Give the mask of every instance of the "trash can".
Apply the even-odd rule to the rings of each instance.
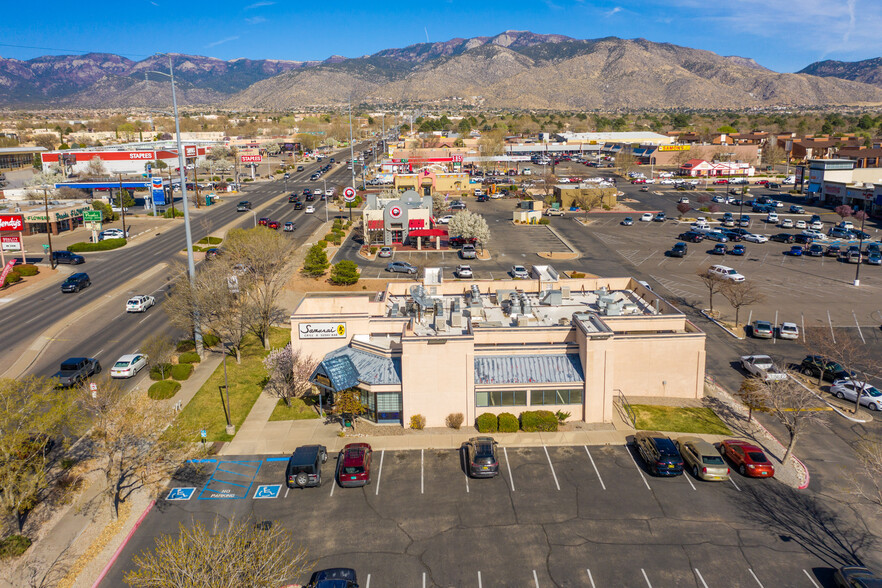
[[[207,194],[205,198],[206,202],[206,206],[210,206],[214,203],[215,195],[213,194]]]

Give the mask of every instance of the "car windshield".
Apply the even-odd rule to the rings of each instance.
[[[131,299],[126,303],[131,305],[135,305],[139,304],[140,301],[137,299]]]
[[[129,367],[129,362],[127,361],[119,361],[115,363],[113,367],[116,368],[125,368]]]
[[[724,465],[724,462],[721,456],[715,455],[703,455],[702,458],[702,463],[706,465]]]
[[[655,438],[654,440],[657,448],[660,455],[674,457],[678,455],[677,449],[671,440],[666,438]]]
[[[753,462],[760,463],[768,463],[767,459],[763,453],[754,451],[747,451],[748,455]]]
[[[348,475],[359,474],[364,473],[364,468],[361,466],[349,466],[342,468],[343,473]]]

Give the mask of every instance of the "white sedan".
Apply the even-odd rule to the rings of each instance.
[[[315,207],[311,205],[307,206],[306,205],[305,212],[306,214],[310,214],[315,213]]]
[[[845,399],[853,402],[857,396],[858,391],[861,390],[861,397],[860,404],[867,406],[870,410],[875,411],[882,410],[882,393],[877,388],[859,381],[843,379],[834,381],[830,390],[832,394],[841,399]]]
[[[769,240],[767,236],[749,233],[745,233],[747,234],[742,235],[742,240],[749,242],[756,243],[765,243]]]
[[[453,215],[446,215],[436,220],[437,224],[440,224],[447,225],[453,217]]]
[[[141,354],[129,354],[121,356],[109,371],[112,378],[130,378],[136,375],[142,369],[147,366],[148,356]]]
[[[135,312],[140,313],[144,312],[149,308],[155,304],[155,297],[148,295],[138,295],[129,299],[126,304],[126,312],[131,313]]]
[[[684,196],[678,199],[678,203],[683,203],[688,204],[689,202],[689,198]]]
[[[653,218],[653,214],[651,213],[643,213],[640,219],[641,222],[651,222]]]

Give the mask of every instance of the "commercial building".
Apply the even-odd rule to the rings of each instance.
[[[846,204],[857,210],[864,210],[872,216],[882,216],[882,168],[856,168],[854,159],[818,159],[808,161],[807,165],[799,166],[795,169],[796,188],[802,191],[807,198],[817,200],[832,206]]]
[[[86,173],[91,160],[97,158],[102,162],[105,172],[111,175],[122,174],[143,174],[148,163],[155,168],[156,162],[161,161],[173,170],[178,170],[178,157],[176,145],[170,141],[147,143],[135,143],[74,150],[53,151],[41,153],[43,166],[63,165],[65,175]],[[201,142],[208,144],[198,145],[192,144],[184,145],[185,157],[193,163],[198,164],[205,160],[206,154],[213,142]]]
[[[50,233],[54,235],[71,230],[83,225],[83,212],[94,209],[88,201],[52,201],[48,206],[48,225],[47,221],[46,206],[41,202],[33,202],[29,203],[16,202],[16,205],[9,209],[9,212],[22,215],[24,221],[23,236]]]
[[[12,170],[27,167],[32,167],[34,162],[34,156],[42,153],[47,150],[43,147],[10,147],[8,148],[0,148],[0,170]]]
[[[380,198],[378,194],[370,193],[366,194],[366,204],[362,214],[363,232],[366,244],[376,246],[395,246],[409,242],[421,250],[425,244],[434,243],[434,248],[440,248],[440,240],[447,237],[446,229],[432,228],[432,217],[433,205],[431,196],[420,196],[415,190],[407,190],[399,196],[391,198]]]
[[[755,169],[751,164],[740,162],[713,162],[696,159],[691,159],[679,167],[679,174],[684,176],[697,177],[738,176],[752,177],[755,173]]]
[[[703,396],[705,365],[705,335],[678,310],[631,278],[564,278],[550,266],[533,266],[531,280],[444,280],[440,269],[429,269],[423,282],[394,281],[376,296],[342,293],[307,295],[292,314],[292,346],[320,361],[311,379],[326,401],[345,391],[358,391],[371,421],[404,425],[416,414],[425,416],[428,426],[443,426],[447,414],[462,413],[469,424],[480,414],[545,409],[569,412],[575,420],[604,424],[612,421],[617,394],[695,399]]]
[[[429,196],[433,193],[463,193],[470,190],[468,173],[450,173],[427,167],[417,173],[411,174],[396,174],[393,179],[395,190],[411,190],[419,192],[425,196]]]

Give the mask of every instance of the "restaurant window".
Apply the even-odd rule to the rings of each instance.
[[[531,390],[531,399],[530,403],[532,406],[549,405],[582,404],[582,389],[557,389],[555,390]]]
[[[527,390],[502,391],[493,390],[487,391],[476,391],[476,406],[481,407],[516,406],[526,406]]]

